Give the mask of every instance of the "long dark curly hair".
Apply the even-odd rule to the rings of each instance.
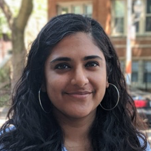
[[[71,14],[66,14],[52,18],[42,29],[33,43],[30,50],[26,66],[19,81],[18,82],[12,98],[12,105],[7,115],[8,121],[1,127],[0,146],[0,150],[15,151],[61,151],[64,141],[61,126],[59,125],[52,112],[52,105],[46,93],[41,93],[41,98],[43,106],[50,113],[45,113],[40,106],[38,99],[38,92],[45,80],[44,67],[46,61],[53,48],[66,36],[79,32],[83,32],[92,36],[95,43],[104,54],[106,61],[108,81],[113,84],[119,89],[120,97],[117,107],[110,111],[103,110],[100,105],[98,106],[95,118],[89,134],[92,145],[94,151],[144,151],[147,145],[145,136],[139,132],[135,125],[136,125],[136,110],[131,96],[128,94],[125,80],[120,68],[120,63],[115,50],[108,36],[98,22],[93,19],[81,15]],[[106,105],[115,106],[117,99],[117,92],[111,91],[106,93],[102,101],[103,107],[109,107]],[[140,138],[143,143],[140,145]],[[12,126],[11,130],[8,129]]]

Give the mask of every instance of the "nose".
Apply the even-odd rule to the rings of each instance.
[[[89,81],[87,76],[84,70],[85,69],[79,68],[78,69],[77,68],[73,74],[72,81],[71,79],[71,84],[81,87],[83,87],[88,84]]]

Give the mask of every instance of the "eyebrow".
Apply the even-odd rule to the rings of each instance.
[[[71,61],[73,59],[66,57],[59,57],[55,59],[50,62],[51,63],[57,62],[60,61]],[[84,57],[83,61],[84,59],[84,61],[92,59],[98,59],[102,60],[103,59],[99,56],[95,55],[90,55],[92,56],[88,56]]]
[[[94,55],[90,55],[92,56],[88,56],[84,57],[84,60],[97,59],[103,60],[102,59],[100,56]]]
[[[57,58],[51,61],[50,63],[53,63],[59,61],[71,61],[71,59],[67,57],[60,57],[58,58]]]

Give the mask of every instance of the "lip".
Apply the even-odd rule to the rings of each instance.
[[[64,92],[64,94],[68,95],[75,98],[80,98],[78,99],[82,98],[85,98],[95,92],[91,91],[76,91],[74,92]]]

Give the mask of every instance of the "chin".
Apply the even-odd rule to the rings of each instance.
[[[70,115],[70,117],[77,119],[84,118],[89,116],[92,117],[92,114],[93,116],[95,112],[85,111],[86,112],[83,111],[79,112],[81,111],[74,113],[72,112]]]

